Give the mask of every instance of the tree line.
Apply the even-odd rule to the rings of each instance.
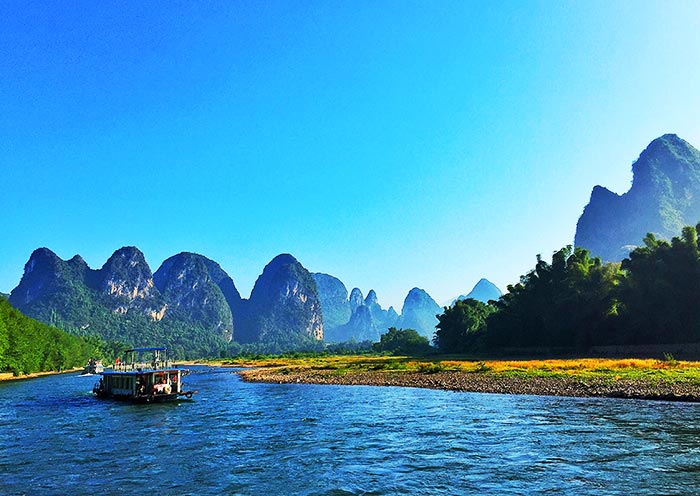
[[[457,301],[439,315],[433,342],[440,351],[446,353],[470,353],[491,352],[507,348],[563,349],[584,351],[593,346],[610,345],[650,345],[700,342],[700,243],[698,236],[700,225],[684,227],[680,236],[666,242],[649,233],[644,239],[644,245],[635,249],[620,263],[605,263],[582,248],[568,246],[555,252],[550,263],[537,256],[535,267],[525,275],[500,298],[487,304],[471,299]],[[72,329],[70,334],[25,316],[0,297],[0,371],[10,371],[17,375],[31,372],[67,369],[85,364],[90,357],[112,360],[130,345],[86,334],[94,330]],[[280,353],[291,350],[287,342],[241,345],[210,334],[205,337],[184,325],[171,328],[165,343],[175,359],[206,356],[215,357]],[[390,328],[378,343],[352,342],[330,345],[310,339],[305,343],[293,343],[295,349],[313,353],[370,353],[429,354],[428,342],[413,330]],[[121,338],[132,335],[127,330],[138,332],[141,338],[163,338],[154,324],[139,318],[113,326],[121,331]]]
[[[441,351],[449,353],[467,353],[506,348],[558,348],[582,350],[601,345],[646,345],[700,342],[700,244],[698,240],[700,225],[684,227],[681,235],[669,241],[657,239],[652,233],[643,239],[644,245],[635,249],[620,263],[605,263],[582,248],[568,246],[554,253],[550,264],[538,256],[535,267],[525,275],[498,300],[487,304],[471,299],[457,302],[439,315],[433,342]]]
[[[10,305],[7,299],[0,297],[0,372],[11,372],[15,375],[46,371],[59,371],[85,365],[89,358],[103,356],[102,342],[97,339],[87,339],[71,335],[58,329],[28,317]]]

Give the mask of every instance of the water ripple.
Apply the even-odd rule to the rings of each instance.
[[[394,388],[248,384],[223,369],[200,367],[189,378],[189,386],[200,391],[194,401],[164,405],[133,405],[95,400],[90,393],[92,381],[64,375],[0,384],[0,495],[117,495],[143,493],[158,495],[202,495],[295,494],[321,496],[418,494],[693,494],[700,485],[700,422],[698,405],[620,400],[491,395]]]

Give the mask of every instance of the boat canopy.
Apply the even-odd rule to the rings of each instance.
[[[134,348],[123,351],[126,355],[125,360],[116,361],[113,369],[122,372],[138,369],[149,370],[158,370],[170,367],[170,361],[168,357],[167,347],[144,347],[142,348]]]

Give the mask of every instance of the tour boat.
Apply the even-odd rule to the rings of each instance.
[[[93,389],[93,393],[100,398],[110,398],[144,403],[172,401],[182,397],[189,398],[198,391],[186,391],[181,380],[191,372],[187,369],[182,369],[171,363],[167,356],[167,348],[159,347],[157,348],[134,348],[125,351],[125,360],[121,361],[117,359],[113,368],[104,370],[100,373],[102,377]]]
[[[104,370],[103,364],[101,360],[97,360],[90,358],[81,375],[94,375],[102,373]]]

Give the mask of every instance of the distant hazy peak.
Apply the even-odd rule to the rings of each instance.
[[[409,312],[414,310],[419,307],[427,307],[431,308],[436,307],[440,310],[439,306],[425,290],[415,287],[410,290],[405,299],[404,302],[401,315],[404,316]]]
[[[311,273],[312,276],[316,282],[320,296],[322,292],[325,296],[332,292],[332,297],[338,300],[344,300],[347,304],[348,296],[348,292],[343,282],[338,278],[328,274],[322,273]]]
[[[376,293],[372,288],[367,295],[364,301],[365,305],[369,306],[373,304],[378,304],[378,298]]]
[[[276,256],[266,265],[265,269],[273,269],[278,266],[299,264],[298,260],[290,254],[285,253]]]
[[[423,299],[427,297],[428,298],[432,299],[428,293],[424,290],[420,288],[416,287],[413,287],[409,292],[405,300],[414,299]]]
[[[596,200],[602,199],[606,199],[612,197],[618,197],[621,196],[613,192],[605,187],[598,185],[593,187],[591,195],[591,201]]]
[[[350,293],[349,300],[352,313],[360,306],[364,305],[364,298],[362,292],[359,288],[353,288]]]
[[[661,154],[670,153],[679,158],[687,160],[694,160],[698,155],[698,150],[694,148],[691,144],[674,134],[666,134],[652,141],[641,155],[650,154]]]
[[[470,298],[487,303],[492,300],[497,300],[501,297],[503,293],[497,286],[487,279],[481,278],[477,283],[472,290],[468,293],[464,299]]]
[[[415,330],[428,339],[432,339],[437,321],[436,315],[440,313],[442,309],[425,290],[416,287],[411,289],[405,298],[400,318],[397,325],[405,329],[410,328]]]
[[[652,231],[659,237],[669,239],[679,234],[684,225],[695,225],[700,219],[700,152],[675,134],[665,134],[649,144],[632,166],[633,178],[631,188],[622,195],[618,195],[601,186],[593,187],[590,199],[577,223],[575,245],[590,250],[594,256],[599,256],[605,261],[618,261],[628,255],[630,249],[640,244],[647,233]]]

